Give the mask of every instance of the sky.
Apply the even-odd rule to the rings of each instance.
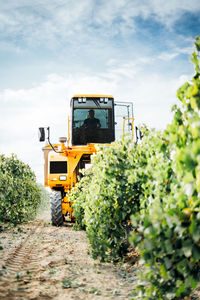
[[[191,79],[194,74],[194,67],[190,61],[191,55],[194,50],[194,38],[200,34],[200,0],[194,0],[64,0],[6,0],[0,0],[0,153],[9,156],[13,152],[23,161],[29,164],[36,175],[38,182],[43,183],[43,154],[41,148],[45,145],[38,142],[38,127],[51,126],[51,143],[57,143],[59,136],[67,136],[67,122],[70,100],[74,94],[112,94],[116,101],[133,102],[135,121],[137,125],[144,123],[149,127],[163,130],[172,118],[171,107],[178,102],[175,92],[184,82]]]

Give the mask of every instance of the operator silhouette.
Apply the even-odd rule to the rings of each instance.
[[[101,126],[100,120],[94,117],[95,113],[94,110],[90,109],[92,110],[89,110],[89,114],[88,118],[84,120],[84,122],[82,126],[87,129],[92,130],[94,130],[100,128]]]

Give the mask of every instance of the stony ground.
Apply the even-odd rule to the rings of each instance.
[[[0,227],[0,300],[45,300],[52,299],[59,300],[72,299],[76,300],[111,299],[133,299],[132,292],[137,280],[136,272],[138,268],[137,262],[133,264],[135,253],[131,254],[132,261],[115,265],[107,263],[102,263],[97,260],[93,260],[89,254],[90,248],[84,231],[74,231],[71,224],[66,222],[63,227],[54,227],[50,225],[49,216],[39,217],[34,221],[12,228],[8,226]],[[200,299],[200,285],[188,299],[186,300],[196,300]]]
[[[74,231],[70,223],[65,223],[65,226],[59,228],[51,226],[49,221],[43,218],[40,218],[30,223],[13,228],[4,228],[0,233],[0,300],[7,300],[15,299],[26,300],[40,300],[53,299],[57,300],[70,299],[131,299],[131,291],[136,280],[136,266],[129,263],[114,265],[93,260],[88,253],[89,247],[84,231]]]

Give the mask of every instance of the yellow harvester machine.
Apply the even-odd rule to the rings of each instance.
[[[75,95],[71,100],[70,106],[71,110],[71,114],[68,120],[68,138],[63,137],[59,138],[59,144],[51,144],[49,136],[49,127],[45,128],[39,128],[39,140],[43,141],[47,140],[47,144],[43,147],[44,157],[44,185],[51,188],[51,215],[52,225],[58,226],[62,225],[66,217],[72,221],[73,217],[72,203],[68,199],[67,195],[71,189],[75,186],[81,169],[85,168],[87,164],[91,164],[91,155],[97,152],[96,144],[109,144],[112,142],[124,132],[132,131],[132,137],[134,128],[133,123],[133,107],[132,103],[126,102],[114,102],[114,98],[109,95]],[[47,138],[45,138],[45,133],[48,133]]]

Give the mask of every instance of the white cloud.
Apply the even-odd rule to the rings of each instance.
[[[1,117],[0,130],[1,134],[0,147],[0,153],[8,154],[13,152],[17,154],[21,159],[30,164],[37,175],[39,180],[42,181],[43,165],[43,158],[41,150],[41,145],[37,140],[37,129],[41,126],[51,126],[51,140],[56,143],[59,136],[67,136],[67,118],[69,111],[70,99],[75,94],[87,93],[88,94],[110,94],[114,96],[117,101],[133,101],[136,123],[145,123],[151,127],[155,127],[158,129],[164,128],[170,120],[171,116],[170,110],[172,105],[176,102],[176,90],[188,77],[183,75],[179,79],[163,77],[155,73],[149,74],[144,72],[145,67],[145,63],[148,59],[143,58],[143,63],[132,62],[128,64],[112,61],[105,72],[93,75],[83,74],[76,74],[65,76],[54,74],[49,75],[45,81],[28,89],[6,89],[0,94],[1,110]]]
[[[38,177],[41,182],[42,166],[42,157],[39,153],[41,146],[37,140],[37,129],[41,126],[50,126],[52,142],[57,143],[59,136],[67,136],[67,117],[69,114],[70,99],[74,94],[85,93],[109,93],[115,88],[115,84],[104,79],[98,76],[77,75],[73,76],[64,77],[54,74],[52,74],[47,77],[46,81],[37,86],[27,89],[16,90],[6,89],[0,94],[1,110],[1,117],[0,130],[1,134],[0,147],[0,153],[9,154],[13,152],[17,154],[19,158],[30,164],[38,176]],[[40,165],[38,165],[38,160],[40,161]]]
[[[138,123],[144,123],[157,129],[164,128],[171,118],[170,108],[176,101],[176,90],[184,81],[188,79],[187,75],[182,75],[178,79],[166,74],[161,75],[157,74],[154,66],[168,62],[181,54],[192,53],[192,48],[177,48],[174,41],[167,41],[168,46],[171,42],[171,50],[157,54],[158,50],[151,57],[145,56],[144,48],[138,50],[138,46],[141,42],[136,37],[132,45],[129,33],[137,32],[137,20],[141,18],[146,19],[151,18],[159,22],[170,30],[184,12],[200,12],[200,0],[191,0],[189,6],[187,0],[168,1],[164,0],[104,0],[100,1],[94,0],[36,0],[32,1],[22,0],[18,1],[8,0],[1,3],[0,19],[1,51],[8,54],[12,51],[18,54],[20,68],[27,64],[27,68],[36,62],[30,61],[29,54],[35,51],[38,58],[36,69],[40,72],[46,70],[54,69],[66,59],[63,69],[68,75],[59,75],[59,67],[43,81],[33,85],[29,88],[14,89],[8,88],[0,92],[1,114],[0,130],[1,134],[0,147],[0,153],[8,154],[14,152],[26,162],[30,163],[37,175],[41,179],[43,161],[41,146],[37,140],[37,127],[42,126],[50,126],[52,142],[57,142],[59,136],[65,136],[67,132],[67,117],[69,113],[70,98],[75,94],[112,94],[119,101],[133,101],[136,121]],[[57,50],[58,46],[60,51],[55,51],[56,55],[49,60],[48,51],[42,54],[43,48],[47,49],[52,48]],[[193,41],[185,37],[179,38],[186,41],[191,45]],[[144,40],[144,45],[154,52],[154,45],[146,45]],[[86,72],[79,73],[74,71],[80,69]],[[123,36],[119,43],[119,33]],[[39,46],[39,52],[35,50],[35,46]],[[114,43],[111,37],[117,37]],[[13,69],[8,72],[14,72],[15,64]],[[92,74],[87,70],[93,69]],[[25,61],[22,54],[26,54]],[[47,56],[46,62],[43,55]],[[33,80],[37,80],[36,74]],[[107,60],[107,65],[103,64]]]
[[[198,0],[193,0],[188,3],[188,0],[180,0],[172,1],[174,0],[169,1],[161,0],[153,0],[149,1],[147,0],[145,4],[149,3],[149,8],[147,4],[146,9],[150,8],[150,14],[156,17],[157,20],[168,27],[170,27],[181,17],[184,12],[197,13],[200,9],[200,4]]]
[[[79,43],[86,40],[88,41],[97,34],[100,36],[114,36],[120,33],[125,34],[136,31],[136,25],[135,21],[138,16],[145,19],[154,18],[162,24],[170,28],[182,15],[185,12],[189,12],[196,13],[200,11],[200,4],[199,0],[191,0],[189,6],[187,0],[168,1],[164,0],[141,1],[137,0],[109,0],[97,1],[93,0],[77,1],[67,1],[57,0],[50,1],[38,0],[33,2],[8,0],[1,3],[0,26],[1,36],[5,38],[11,36],[14,44],[16,38],[20,39],[32,45],[44,43],[49,43],[53,48],[57,43],[62,45],[63,41],[70,43],[74,43],[79,33]]]
[[[192,47],[176,48],[173,49],[173,52],[162,52],[158,55],[158,59],[165,61],[169,61],[175,58],[181,54],[188,54],[193,52],[194,50],[194,46]],[[192,42],[191,40],[189,44],[192,44]]]
[[[176,52],[177,53],[173,53],[165,52],[163,53],[162,53],[157,57],[160,59],[165,61],[169,61],[178,56],[180,54]]]

